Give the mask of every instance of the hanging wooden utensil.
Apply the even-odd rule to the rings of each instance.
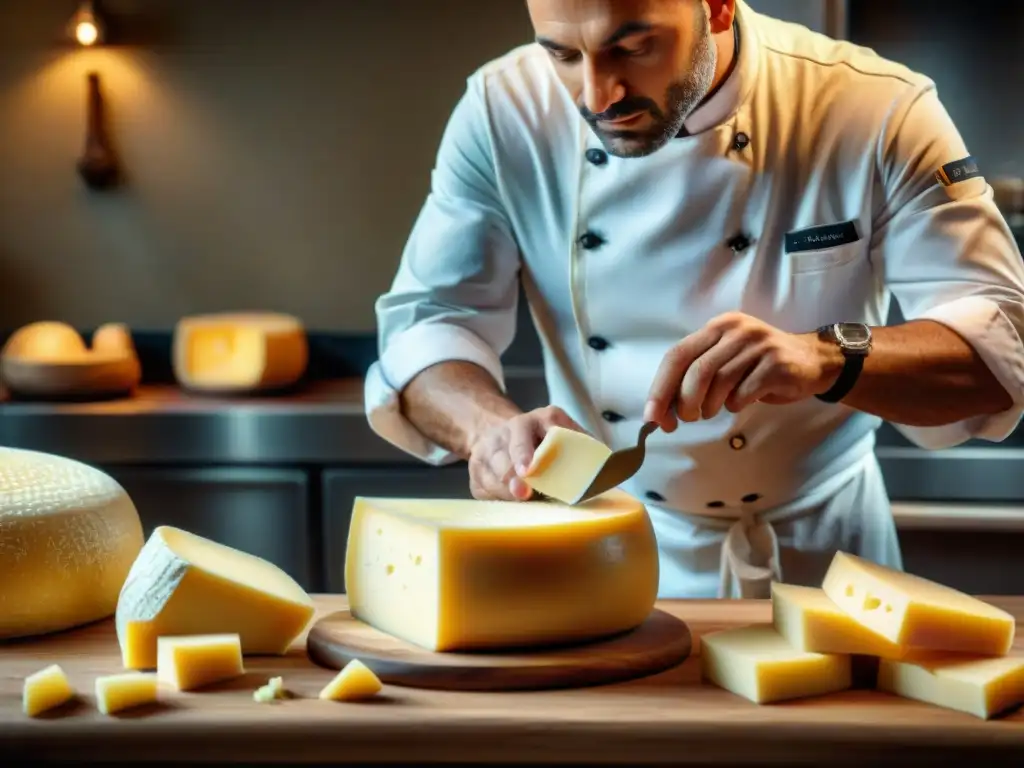
[[[109,188],[117,183],[119,175],[116,160],[105,130],[103,103],[98,72],[90,72],[87,76],[87,113],[85,150],[77,165],[77,170],[89,187],[95,189]]]

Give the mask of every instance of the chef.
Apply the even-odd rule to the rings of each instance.
[[[376,434],[434,466],[466,459],[474,497],[525,500],[532,451],[552,424],[585,430],[617,449],[633,445],[644,421],[657,421],[642,468],[622,488],[647,503],[660,546],[660,598],[766,597],[772,580],[817,585],[837,549],[901,569],[897,533],[874,449],[876,428],[887,419],[918,445],[935,450],[974,438],[1000,442],[1016,428],[1024,406],[1024,268],[1012,235],[993,202],[992,191],[927,78],[872,52],[757,13],[740,0],[527,0],[536,39],[473,72],[442,137],[428,197],[411,233],[392,287],[378,302],[380,357],[367,374],[364,402]],[[507,398],[500,357],[513,339],[520,282],[542,342],[550,406],[525,414]],[[885,326],[894,295],[906,322]]]

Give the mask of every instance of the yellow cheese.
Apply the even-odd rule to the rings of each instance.
[[[357,498],[353,507],[346,561],[346,592],[353,615],[380,630],[430,650],[443,651],[580,642],[634,628],[650,614],[657,595],[659,572],[657,545],[647,511],[639,501],[619,491],[612,491],[576,507],[550,502],[522,502]]]
[[[319,699],[341,701],[358,701],[367,699],[372,697],[382,690],[382,684],[378,677],[359,660],[353,658],[319,693]]]
[[[26,715],[33,717],[57,707],[67,702],[75,697],[75,692],[62,668],[58,665],[54,664],[32,674],[25,678],[23,685],[23,710]]]
[[[956,590],[911,574],[903,573],[839,551],[834,558],[823,582],[823,589],[832,601],[859,623],[896,644],[921,649],[930,649],[982,655],[1004,655],[1009,651],[1015,635],[1015,620],[1009,613]]]
[[[98,710],[102,713],[109,715],[128,709],[158,701],[158,684],[157,675],[153,673],[130,672],[97,677],[95,683],[95,692]]]
[[[39,362],[69,362],[84,358],[89,352],[82,337],[74,328],[65,323],[53,321],[39,321],[24,326],[15,331],[6,342],[0,355],[6,357],[24,359]]]
[[[881,659],[877,684],[879,689],[896,695],[967,713],[983,719],[988,719],[1024,702],[1024,658],[1014,655],[982,658],[949,655],[930,655],[900,660]]]
[[[241,676],[245,673],[240,638],[236,633],[215,635],[201,635],[160,637],[158,641],[158,657],[157,674],[160,683],[171,686],[180,691],[190,691],[215,683]]]
[[[157,638],[161,636],[238,633],[244,654],[283,654],[308,623],[315,610],[312,599],[296,581],[277,566],[258,557],[173,527],[161,526],[155,529],[131,567],[117,603],[116,627],[124,665],[132,669],[152,669],[157,663]]]
[[[837,606],[821,589],[780,583],[772,583],[772,611],[774,628],[797,650],[821,653],[866,655],[893,658],[899,658],[906,654],[907,649],[892,642],[859,623]]]
[[[173,367],[177,381],[189,389],[208,391],[257,391],[291,386],[302,376],[308,363],[308,343],[304,327],[298,319],[288,315],[273,313],[222,313],[183,318],[176,325],[173,342]]]
[[[550,498],[569,504],[576,503],[588,488],[612,452],[607,445],[585,433],[556,426],[549,429],[534,454],[534,458],[524,480],[532,489]]]
[[[0,447],[0,638],[28,636],[62,630],[110,617],[114,612],[122,584],[143,544],[143,529],[134,504],[123,488],[108,475],[94,468],[67,458],[31,451]]]
[[[267,684],[256,690],[253,695],[254,700],[262,703],[266,703],[281,698],[285,698],[285,694],[282,677],[272,677]]]
[[[831,693],[849,689],[852,684],[851,656],[843,654],[820,654],[795,649],[769,625],[754,625],[715,632],[702,636],[700,654],[702,677],[707,681],[758,704],[764,704]]]

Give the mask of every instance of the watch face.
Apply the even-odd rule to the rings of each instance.
[[[839,342],[844,346],[855,349],[862,349],[870,345],[871,337],[870,329],[865,325],[857,323],[839,323],[837,330],[837,334],[839,338]]]

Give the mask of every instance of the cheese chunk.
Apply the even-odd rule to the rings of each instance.
[[[1011,647],[1015,632],[1015,618],[1007,612],[956,590],[914,575],[894,570],[840,551],[834,558],[823,582],[823,590],[833,602],[859,623],[894,643],[919,649],[929,649],[983,655],[1005,655]]]
[[[158,656],[157,675],[160,683],[169,685],[180,691],[190,691],[245,674],[240,639],[236,633],[216,635],[203,635],[160,637],[158,641]]]
[[[909,650],[893,643],[860,624],[836,605],[821,589],[780,583],[772,583],[772,610],[774,627],[795,649],[820,653],[866,655],[891,658],[900,658]]]
[[[520,502],[357,498],[353,506],[346,560],[346,592],[353,615],[384,632],[432,651],[446,651],[580,642],[635,628],[649,616],[657,596],[659,569],[657,545],[647,511],[639,501],[619,491],[612,491],[576,507],[550,502]]]
[[[62,705],[76,696],[75,692],[62,668],[58,665],[54,664],[32,674],[25,678],[23,685],[23,710],[26,715],[33,717]]]
[[[79,332],[66,323],[54,321],[38,321],[19,328],[9,337],[0,354],[6,358],[16,358],[41,362],[68,362],[84,358],[88,353],[88,349]]]
[[[132,708],[158,701],[158,682],[156,673],[148,673],[130,672],[97,677],[95,683],[95,691],[97,706],[100,712],[108,715]]]
[[[382,684],[378,677],[359,660],[353,658],[319,693],[319,699],[339,701],[359,701],[373,697],[382,690]]]
[[[142,526],[134,504],[123,488],[110,476],[94,468],[68,458],[31,451],[0,447],[0,638],[24,637],[63,630],[113,616],[121,587],[144,542]]]
[[[256,690],[253,695],[254,700],[262,703],[266,703],[281,698],[285,698],[285,694],[284,690],[282,677],[272,677],[267,684]]]
[[[1024,702],[1024,656],[1005,656],[980,658],[949,655],[935,655],[928,657],[898,660],[884,659],[880,661],[877,686],[880,690],[907,698],[966,713],[984,719],[988,719]]]
[[[794,649],[771,625],[755,625],[710,633],[701,637],[701,669],[703,678],[722,688],[759,704],[823,695],[848,689],[852,686],[851,656],[842,654],[820,654]]]
[[[607,445],[585,433],[556,426],[549,429],[536,451],[528,473],[523,479],[532,489],[550,498],[569,504],[575,504],[589,487],[612,452]]]
[[[116,627],[124,665],[132,669],[152,669],[157,664],[157,638],[161,636],[238,633],[244,654],[283,654],[308,623],[315,610],[312,599],[298,583],[277,566],[258,557],[173,527],[161,526],[155,529],[131,567],[117,603]]]
[[[304,374],[308,361],[308,342],[304,327],[298,319],[288,315],[273,313],[220,313],[183,318],[176,325],[173,342],[173,369],[180,384],[192,390],[222,392],[258,391],[285,387],[293,384]]]

